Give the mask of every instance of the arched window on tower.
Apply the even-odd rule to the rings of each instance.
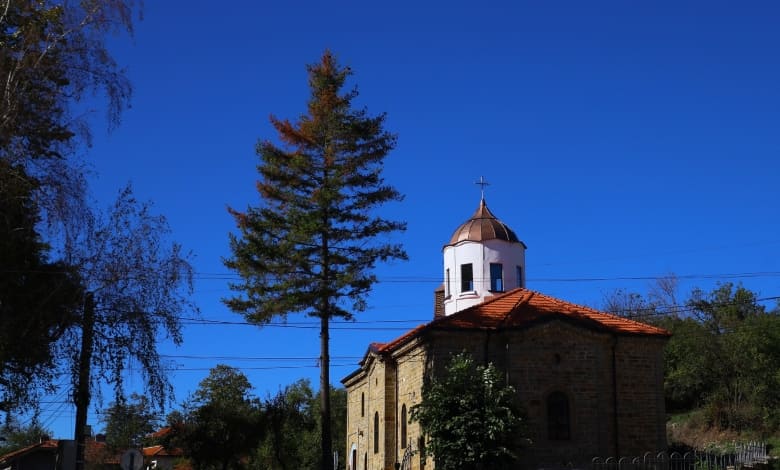
[[[374,449],[373,450],[375,454],[379,452],[379,417],[378,412],[375,412],[374,421],[374,440],[373,445],[374,443]]]
[[[400,440],[401,448],[406,448],[407,444],[407,411],[405,403],[401,408],[400,425]]]
[[[569,400],[565,393],[559,391],[555,391],[548,396],[547,401],[547,415],[548,437],[551,440],[569,440],[571,435],[570,426],[570,413]]]
[[[365,394],[363,393],[361,393],[361,417],[364,417],[365,415]]]

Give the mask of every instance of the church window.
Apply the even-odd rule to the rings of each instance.
[[[474,291],[473,276],[473,271],[472,264],[461,264],[461,292]]]
[[[379,419],[378,412],[375,412],[374,421],[374,433],[373,450],[375,454],[379,452]]]
[[[451,295],[450,284],[450,270],[448,267],[445,272],[445,296],[448,297]]]
[[[523,287],[523,276],[522,267],[520,266],[516,266],[516,278],[517,286],[515,287]]]
[[[361,393],[361,417],[364,417],[365,415],[365,394],[363,393]]]
[[[550,440],[570,440],[570,411],[568,397],[563,392],[557,391],[550,394],[547,399],[547,414],[548,436]]]
[[[368,469],[368,460],[367,453],[368,452],[364,453],[364,462],[363,469],[366,470]]]
[[[490,263],[490,281],[491,283],[490,290],[496,292],[501,292],[504,290],[503,277],[503,269],[502,264],[498,263]]]
[[[400,433],[401,437],[401,448],[406,448],[407,434],[407,411],[405,403],[401,409],[400,425],[401,429]]]

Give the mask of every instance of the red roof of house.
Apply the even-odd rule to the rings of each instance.
[[[548,319],[561,319],[574,322],[583,326],[616,334],[669,337],[671,333],[664,329],[561,300],[541,293],[522,288],[518,288],[490,298],[484,302],[417,327],[387,343],[372,343],[370,347],[372,351],[383,353],[389,352],[424,332],[436,329],[481,330],[489,330],[524,327]]]
[[[179,448],[168,449],[161,445],[154,445],[156,446],[144,447],[142,450],[144,457],[165,456],[175,456],[173,457],[183,456],[183,450]]]
[[[58,447],[58,440],[43,440],[45,441],[16,450],[0,456],[0,463],[4,463],[27,454],[40,450],[45,451],[56,451]]]
[[[153,438],[155,439],[165,437],[170,434],[173,430],[170,426],[165,426],[147,436],[151,437],[149,438]]]

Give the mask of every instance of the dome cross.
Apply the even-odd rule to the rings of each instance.
[[[485,190],[485,186],[489,186],[490,184],[491,183],[487,182],[483,176],[480,176],[480,177],[479,181],[476,181],[475,184],[480,186],[481,188],[481,200],[485,201],[484,200],[485,198],[484,194]]]

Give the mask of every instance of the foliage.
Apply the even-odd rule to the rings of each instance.
[[[104,431],[107,445],[113,449],[120,450],[138,447],[143,445],[145,436],[153,432],[158,428],[160,420],[146,397],[138,394],[132,394],[129,401],[123,397],[118,401],[111,404],[103,413],[101,420],[105,426]]]
[[[134,5],[131,0],[84,0],[77,2],[65,2],[54,0],[6,0],[0,2],[0,99],[0,157],[13,160],[63,157],[68,150],[67,146],[77,134],[87,137],[86,116],[74,114],[72,106],[86,96],[101,92],[108,98],[108,116],[110,124],[116,124],[122,109],[127,105],[131,92],[130,84],[109,53],[104,40],[106,34],[124,30],[132,32],[131,16]]]
[[[464,352],[453,357],[442,375],[431,379],[424,384],[421,402],[410,409],[410,422],[419,421],[427,438],[426,451],[433,455],[438,469],[448,470],[486,468],[500,468],[513,462],[517,457],[514,450],[519,443],[517,437],[521,424],[520,412],[514,400],[515,392],[511,386],[503,385],[504,377],[492,364],[485,366],[476,365],[471,357]]]
[[[109,128],[117,126],[122,111],[129,103],[131,92],[130,83],[109,52],[105,40],[106,36],[124,31],[132,34],[135,0],[85,0],[65,2],[60,0],[0,0],[0,159],[14,166],[19,165],[36,188],[34,196],[41,208],[47,238],[63,237],[71,226],[79,226],[87,215],[86,186],[83,165],[75,159],[77,149],[90,143],[89,117],[92,111],[82,103],[87,99],[94,103],[97,94],[105,98]]]
[[[624,311],[637,312],[637,304],[651,313],[645,319],[671,331],[672,335],[665,349],[665,378],[664,385],[667,407],[670,411],[703,410],[701,415],[705,425],[735,431],[753,430],[762,433],[780,429],[780,377],[776,364],[780,363],[780,313],[778,309],[770,311],[760,304],[756,294],[741,286],[726,283],[717,286],[710,293],[694,288],[684,305],[671,304],[662,307],[649,295],[647,299],[632,293],[632,303],[623,303]]]
[[[316,470],[322,468],[320,448],[319,414],[320,393],[314,394],[308,379],[301,379],[279,391],[276,395],[268,397],[263,404],[266,430],[265,435],[256,452],[252,466],[257,469],[302,470]],[[346,434],[346,390],[331,388],[332,405],[334,410],[332,415],[331,428],[334,439],[333,449],[344,449]]]
[[[331,420],[331,428],[333,436],[333,449],[339,452],[340,462],[344,462],[347,457],[344,453],[346,448],[347,424],[346,420],[347,416],[347,394],[346,389],[342,388],[337,389],[331,388],[330,396],[332,409]],[[315,397],[315,411],[320,406],[319,392],[317,397]],[[321,413],[315,412],[315,416],[319,419],[321,418]],[[317,433],[313,437],[320,437]]]
[[[134,0],[85,0],[66,2],[59,0],[0,0],[0,171],[3,213],[5,219],[19,208],[27,219],[12,221],[17,226],[3,225],[3,252],[17,255],[2,260],[2,320],[0,338],[0,387],[8,402],[0,407],[19,406],[39,387],[50,384],[55,344],[62,334],[74,321],[75,299],[82,300],[81,280],[66,257],[77,243],[70,235],[89,222],[90,214],[86,198],[86,184],[83,165],[75,159],[76,150],[90,141],[88,121],[91,112],[82,104],[100,94],[106,99],[109,128],[118,124],[121,111],[128,105],[131,91],[129,82],[108,51],[105,41],[106,35],[123,31],[132,33],[132,17],[136,7]],[[29,354],[24,363],[15,362],[17,343],[29,344]],[[5,196],[9,187],[18,193],[10,199],[17,209],[11,209]],[[51,250],[64,260],[51,261],[44,258]],[[67,358],[72,349],[57,353]]]
[[[26,424],[21,424],[12,414],[7,414],[5,423],[0,430],[0,455],[4,455],[11,452],[41,442],[42,439],[46,439],[51,436],[51,432],[42,426],[38,420],[36,415]]]
[[[677,315],[681,308],[677,301],[678,280],[675,275],[671,274],[657,279],[650,285],[648,295],[644,295],[619,288],[605,297],[601,309],[607,312],[620,316],[649,323],[656,323],[660,317]]]
[[[38,207],[33,197],[35,188],[21,166],[13,166],[0,159],[0,251],[3,255],[0,261],[0,411],[27,404],[37,384],[47,384],[52,377],[55,357],[55,344],[66,330],[77,321],[77,311],[82,297],[78,277],[73,269],[62,262],[50,262],[47,255],[48,247],[41,239],[36,228],[39,217]]]
[[[193,272],[188,256],[178,244],[167,240],[170,230],[164,217],[152,213],[151,203],[137,201],[129,186],[122,190],[105,216],[96,216],[85,225],[68,261],[69,265],[76,266],[85,289],[93,294],[95,299],[94,350],[92,357],[93,379],[101,378],[114,385],[116,397],[122,396],[122,372],[131,360],[140,365],[150,402],[162,408],[171,391],[157,348],[161,336],[166,335],[178,344],[182,341],[180,316],[183,312],[195,309],[188,296],[192,291]],[[70,330],[63,345],[63,356],[76,359],[80,348],[80,329]],[[78,376],[78,360],[71,362],[74,385]]]
[[[255,458],[257,468],[264,469],[278,468],[284,470],[316,468],[314,464],[318,459],[312,461],[310,456],[311,446],[303,445],[317,429],[316,420],[312,412],[314,396],[308,380],[299,380],[273,396],[266,399],[263,405],[267,430],[265,437],[258,448]]]
[[[262,437],[262,416],[259,402],[250,395],[251,386],[246,376],[236,369],[225,365],[218,365],[210,371],[209,376],[202,381],[183,413],[169,418],[169,423],[174,431],[166,444],[170,447],[180,447],[191,460],[196,469],[219,469],[223,470],[244,468],[246,459],[256,447]]]
[[[707,398],[706,409],[712,424],[739,430],[751,426],[763,425],[775,428],[780,424],[780,375],[776,365],[780,363],[780,317],[777,311],[767,314],[764,307],[757,303],[755,294],[740,286],[735,289],[729,283],[715,290],[707,296],[695,291],[690,303],[700,321],[710,332],[709,341],[717,347],[715,358],[719,381],[718,386]]]
[[[240,294],[224,300],[232,310],[260,325],[297,311],[321,319],[321,335],[322,451],[325,468],[330,468],[328,460],[332,451],[330,429],[326,424],[330,421],[328,323],[331,318],[353,318],[353,312],[366,309],[366,297],[377,280],[372,271],[378,261],[407,258],[401,246],[386,242],[388,234],[405,229],[405,224],[374,216],[371,212],[386,202],[400,200],[401,196],[395,189],[385,184],[382,177],[383,159],[395,145],[396,137],[383,129],[385,115],[368,116],[366,111],[352,109],[357,90],[341,92],[351,71],[338,65],[333,55],[326,51],[319,63],[308,67],[311,94],[307,113],[296,122],[271,118],[284,147],[264,140],[257,145],[257,152],[261,159],[258,169],[261,177],[256,185],[263,201],[261,207],[249,207],[245,212],[229,209],[237,223],[239,235],[230,234],[232,257],[224,261],[226,266],[238,273],[243,281],[230,286]]]
[[[711,390],[717,387],[720,374],[718,370],[717,351],[717,344],[708,340],[708,333],[704,326],[692,318],[683,318],[671,317],[661,321],[660,325],[674,333],[672,337],[667,344],[664,355],[665,378],[664,389],[668,408],[673,411],[691,409],[702,404]]]

